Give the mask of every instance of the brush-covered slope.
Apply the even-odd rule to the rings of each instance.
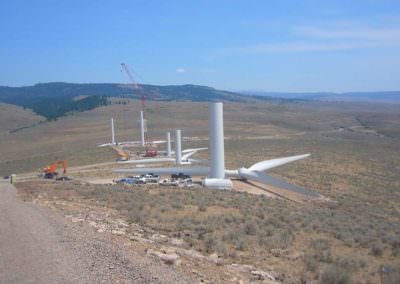
[[[31,109],[35,112],[49,119],[54,119],[58,117],[74,111],[82,111],[89,110],[108,103],[106,97],[127,97],[138,98],[145,94],[147,100],[178,101],[210,101],[217,100],[235,102],[242,102],[256,99],[263,100],[269,100],[272,98],[248,96],[232,92],[219,90],[207,86],[187,85],[172,85],[168,86],[142,85],[135,89],[128,85],[108,83],[96,84],[81,84],[57,82],[55,83],[42,83],[31,86],[19,87],[0,87],[0,102],[17,105]]]

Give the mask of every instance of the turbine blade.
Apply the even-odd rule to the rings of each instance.
[[[195,154],[199,151],[207,149],[208,148],[198,148],[196,149],[190,149],[186,150],[186,151],[185,155],[182,156],[182,160],[188,160],[191,156]],[[191,151],[188,151],[189,150]]]
[[[133,160],[123,161],[117,162],[120,164],[141,164],[152,163],[169,162],[173,162],[176,160],[173,158],[155,158],[151,159],[145,159]]]
[[[173,167],[171,168],[132,168],[118,169],[114,169],[113,172],[118,173],[128,173],[145,174],[149,173],[160,174],[177,174],[181,173],[189,175],[208,175],[209,173],[209,168],[207,167]]]
[[[253,171],[264,171],[273,168],[305,158],[310,156],[312,154],[303,154],[305,155],[300,155],[287,157],[274,159],[261,161],[251,166],[248,170]]]
[[[182,160],[186,160],[190,158],[191,156],[195,154],[199,151],[207,149],[208,148],[199,148],[197,149],[191,149],[185,150],[185,154],[182,156]]]
[[[320,195],[316,192],[306,189],[297,186],[286,182],[282,180],[275,178],[262,172],[252,171],[254,172],[246,173],[241,173],[241,176],[249,180],[251,180],[258,181],[267,185],[269,185],[283,189],[289,190],[294,192],[310,196],[317,197]]]
[[[194,151],[192,152],[186,153],[186,154],[182,156],[182,160],[187,160],[193,155],[197,152]]]
[[[182,153],[186,153],[190,152],[197,151],[207,150],[209,148],[192,148],[183,150],[182,149]]]
[[[187,160],[191,163],[208,164],[208,160],[191,159],[189,159]]]

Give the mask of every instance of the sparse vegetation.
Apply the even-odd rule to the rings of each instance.
[[[215,253],[234,262],[264,264],[265,258],[282,257],[282,266],[288,261],[284,256],[297,252],[305,255],[296,261],[299,268],[303,267],[311,277],[318,277],[322,283],[350,283],[352,274],[373,269],[375,263],[372,258],[381,257],[385,249],[379,244],[386,235],[375,233],[376,224],[369,229],[360,227],[376,213],[375,211],[365,211],[361,204],[356,205],[357,210],[347,211],[348,204],[336,205],[331,208],[321,208],[317,206],[305,207],[287,201],[240,193],[201,189],[191,190],[167,189],[140,189],[128,190],[121,186],[73,186],[66,184],[52,184],[49,188],[54,191],[52,195],[62,194],[63,190],[72,190],[92,204],[104,204],[119,211],[129,221],[152,229],[163,234],[183,239],[192,247],[205,254]],[[347,229],[351,229],[353,233],[342,240],[337,238],[337,230],[341,231],[344,236]],[[356,252],[351,258],[342,252],[348,250]],[[390,224],[380,219],[380,226],[384,227]],[[305,247],[299,247],[299,242],[305,242]],[[359,225],[354,223],[354,218],[358,218]]]
[[[225,104],[227,168],[248,166],[259,160],[301,153],[312,152],[312,158],[271,172],[304,187],[315,189],[332,201],[325,204],[299,204],[288,201],[235,192],[224,192],[208,190],[150,189],[136,188],[132,190],[119,186],[87,186],[68,184],[39,186],[52,199],[70,199],[94,206],[109,206],[130,222],[138,224],[169,236],[184,239],[188,246],[205,254],[215,253],[233,263],[250,263],[260,268],[273,266],[280,273],[313,282],[333,281],[333,274],[338,273],[341,283],[369,281],[374,284],[379,280],[379,267],[383,264],[400,267],[400,208],[399,183],[400,145],[396,131],[387,132],[382,123],[372,123],[374,119],[390,120],[399,111],[387,106],[375,106],[368,108],[354,104],[338,105],[327,103],[316,104],[264,104],[255,105]],[[182,123],[188,136],[207,137],[206,110],[204,104],[162,103],[152,115],[154,136],[163,135],[166,128]],[[101,136],[108,137],[108,124],[101,128],[98,117],[107,122],[111,112],[105,112],[109,108],[116,113],[130,114],[123,121],[131,121],[131,110],[137,105],[129,100],[127,105],[119,104],[89,112],[79,118],[80,123],[102,129]],[[43,143],[47,149],[33,148],[41,156],[25,157],[0,164],[4,172],[25,166],[32,166],[36,160],[42,166],[48,163],[49,146],[54,150],[54,144]],[[86,159],[107,156],[100,149],[83,151],[72,143],[71,149],[63,149],[60,153],[68,153],[78,162]],[[9,136],[2,141],[11,152],[4,153],[5,160],[11,160],[11,155],[19,155],[18,149],[29,154],[28,145],[18,139],[18,148],[11,143],[16,136]],[[66,125],[65,129],[76,132],[71,116],[53,124]],[[95,143],[86,133],[77,131],[82,144]],[[120,130],[127,138],[132,136],[133,122]],[[34,185],[23,185],[31,196],[37,191]],[[190,142],[187,147],[206,145],[201,142]],[[397,120],[391,120],[392,128],[400,128]],[[11,135],[24,136],[26,129]],[[371,110],[381,115],[366,115]],[[245,141],[245,135],[253,138]]]
[[[351,283],[351,280],[349,271],[344,268],[336,266],[328,266],[324,271],[321,276],[320,282],[326,284],[347,284]]]

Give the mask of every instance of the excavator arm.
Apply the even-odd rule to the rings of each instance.
[[[66,174],[67,172],[67,164],[68,164],[67,160],[63,160],[63,174]]]
[[[64,164],[63,165],[63,174],[66,174],[67,172],[67,167],[68,163],[67,160],[58,160],[55,162],[50,166],[45,167],[43,170],[44,176],[47,178],[52,178],[56,175],[57,175],[56,171],[60,163]]]

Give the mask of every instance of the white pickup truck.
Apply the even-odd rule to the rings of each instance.
[[[147,174],[139,177],[135,177],[135,178],[139,184],[154,183],[158,183],[160,178],[158,175]]]
[[[179,182],[178,180],[164,179],[160,181],[159,184],[161,186],[179,186]]]

